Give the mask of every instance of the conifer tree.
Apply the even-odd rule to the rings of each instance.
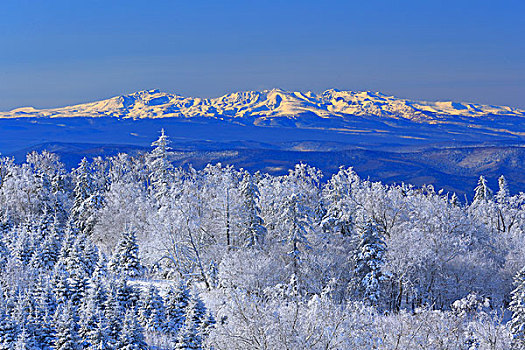
[[[57,307],[55,297],[52,289],[46,277],[41,277],[36,283],[36,285],[30,294],[30,297],[33,301],[34,308],[32,314],[31,312],[29,323],[34,325],[33,334],[36,343],[44,347],[46,346],[51,347],[55,341],[55,337],[54,324],[52,315],[54,315]]]
[[[210,334],[216,323],[216,321],[211,311],[208,311],[203,320],[203,321],[200,326],[200,332],[202,336],[203,340],[205,340]]]
[[[122,330],[123,321],[123,317],[125,310],[119,303],[114,292],[108,294],[109,296],[104,307],[104,315],[107,320],[108,337],[110,338],[110,343],[116,343],[120,333]]]
[[[492,190],[488,187],[487,181],[484,176],[480,176],[479,181],[478,179],[478,184],[474,191],[475,191],[473,202],[476,203],[476,202],[487,201],[491,198],[493,194]]]
[[[134,310],[127,310],[124,319],[122,331],[119,337],[117,345],[117,349],[128,350],[142,350],[149,349],[147,345],[144,338],[143,330],[138,321]]]
[[[525,349],[525,267],[517,273],[514,279],[514,284],[515,288],[511,294],[511,301],[509,309],[512,311],[512,318],[510,322],[510,328],[513,335],[513,349],[520,350]]]
[[[109,334],[109,328],[106,320],[102,314],[98,314],[98,318],[96,321],[96,326],[92,329],[90,331],[88,335],[87,341],[90,350],[110,350],[115,349],[111,341],[112,340]]]
[[[57,305],[65,304],[69,300],[70,294],[69,278],[69,274],[63,264],[59,262],[55,267],[53,274],[51,278],[51,283],[53,286],[54,295]]]
[[[78,350],[82,349],[82,342],[79,336],[78,331],[78,324],[76,319],[77,317],[75,313],[74,308],[71,304],[67,304],[63,307],[60,307],[57,311],[57,315],[56,331],[57,331],[55,344],[54,348],[57,350]]]
[[[32,350],[36,349],[35,345],[33,340],[26,330],[26,328],[23,328],[21,333],[18,335],[14,348],[14,350]]]
[[[305,249],[310,249],[310,245],[307,236],[310,225],[307,215],[308,210],[302,201],[302,197],[297,194],[293,194],[288,198],[286,199],[282,213],[281,218],[287,230],[285,240],[289,248],[289,254],[291,258],[291,262],[292,274],[298,278],[299,274],[299,268],[302,257],[301,256]],[[297,284],[300,281],[296,280]]]
[[[157,288],[151,285],[145,293],[144,293],[140,303],[139,314],[139,319],[143,327],[149,331],[161,331],[165,324],[166,320],[166,312],[164,303],[162,298],[159,294]]]
[[[496,201],[501,204],[505,204],[508,199],[509,195],[510,195],[506,178],[502,175],[498,178],[498,181],[499,189],[496,195]]]
[[[0,305],[0,349],[9,349],[13,348],[15,343],[17,339],[17,328],[15,323],[12,317],[6,313],[6,312],[1,302]]]
[[[139,250],[134,230],[127,230],[122,233],[120,242],[116,248],[109,266],[113,272],[117,274],[121,274],[128,277],[138,277],[142,274],[143,268],[140,263],[139,256]]]
[[[251,175],[246,171],[240,184],[240,188],[243,199],[243,211],[244,221],[242,225],[242,233],[241,233],[245,240],[245,246],[250,247],[258,247],[263,245],[267,231],[264,226],[264,222],[260,215],[260,209],[258,205],[259,195],[259,190]]]
[[[120,276],[117,280],[113,282],[115,287],[113,291],[119,304],[121,308],[125,310],[136,307],[140,298],[139,292],[132,286],[127,283],[127,278]]]
[[[97,281],[106,280],[108,276],[108,270],[107,261],[105,256],[102,251],[98,251],[98,257],[93,271],[92,278],[93,281]]]
[[[99,256],[98,249],[89,236],[88,238],[84,234],[80,234],[77,239],[76,244],[78,248],[78,255],[81,260],[82,266],[87,276],[91,276],[93,274],[98,262]]]
[[[58,238],[53,230],[51,230],[48,235],[46,235],[42,244],[39,250],[34,250],[31,260],[31,266],[40,269],[48,270],[52,270],[56,262],[58,261],[60,248]]]
[[[87,285],[88,281],[84,271],[80,268],[76,267],[78,268],[73,269],[69,275],[68,283],[69,285],[69,299],[73,304],[78,306],[86,294]]]
[[[352,168],[348,168],[340,167],[339,171],[335,174],[332,177],[323,188],[323,203],[326,209],[321,225],[325,231],[334,231],[344,236],[348,236],[352,234],[354,223],[354,215],[355,210],[353,201],[350,200],[352,192],[355,188],[360,183],[360,179]]]
[[[355,270],[356,286],[359,293],[368,304],[377,305],[379,301],[381,293],[381,283],[385,277],[382,271],[384,263],[384,257],[386,250],[386,245],[382,239],[376,224],[372,219],[367,219],[359,228],[360,239],[356,259]]]
[[[184,323],[186,317],[185,315],[186,309],[190,301],[191,296],[186,284],[181,281],[177,288],[170,288],[166,296],[166,319],[167,329],[171,334],[175,336]]]
[[[81,307],[79,326],[79,335],[82,340],[82,344],[85,349],[90,343],[90,338],[93,331],[97,329],[100,316],[101,313],[99,307],[95,298],[91,295],[83,300],[83,304]]]
[[[194,318],[195,320],[194,314],[195,310],[189,307],[185,322],[179,332],[176,340],[175,349],[180,350],[202,350],[202,339],[201,335],[199,331],[199,325],[195,323]]]
[[[0,230],[0,270],[3,270],[5,267],[8,261],[9,255],[9,251],[5,244],[3,240],[2,233]]]
[[[170,178],[170,171],[173,169],[170,161],[171,154],[169,145],[170,141],[162,128],[160,137],[152,143],[153,150],[149,153],[148,158],[149,179],[150,187],[156,199],[161,200],[166,197],[168,190]]]
[[[0,213],[0,240],[2,240],[6,238],[8,234],[13,228],[13,223],[10,217],[7,213],[3,212],[4,213]]]
[[[204,304],[198,295],[194,295],[190,300],[190,301],[186,308],[185,320],[177,336],[175,349],[202,349],[202,345],[205,338],[211,329],[215,321],[212,315],[208,313]]]
[[[103,314],[98,313],[95,319],[96,325],[88,331],[88,335],[86,341],[89,346],[89,350],[108,350],[115,349],[112,343],[112,340],[109,334],[109,327],[107,321]]]
[[[73,221],[82,233],[84,233],[87,237],[91,235],[94,226],[96,222],[96,218],[95,214],[97,210],[101,208],[103,204],[103,200],[101,192],[103,190],[98,188],[92,172],[92,170],[86,158],[84,157],[78,167],[74,172],[75,180],[75,187],[73,191],[75,200],[71,212]]]
[[[12,253],[13,256],[19,265],[20,266],[25,266],[29,264],[31,260],[32,255],[35,249],[34,245],[33,236],[31,232],[25,227],[21,228],[15,243],[14,250]]]

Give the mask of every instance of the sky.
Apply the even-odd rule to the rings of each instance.
[[[525,1],[502,0],[402,1],[258,0],[228,1],[139,1],[3,0],[0,13],[0,110],[4,111],[23,106],[41,108],[62,106],[97,100],[140,90],[157,88],[167,92],[198,97],[215,97],[235,91],[267,89],[277,87],[289,90],[321,92],[329,88],[378,91],[404,98],[424,100],[451,100],[503,105],[525,108]]]

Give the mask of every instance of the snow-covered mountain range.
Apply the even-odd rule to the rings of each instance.
[[[0,112],[0,118],[41,117],[113,117],[137,119],[150,118],[187,118],[203,117],[233,121],[237,123],[264,126],[306,126],[311,125],[331,127],[333,123],[336,128],[355,117],[394,119],[402,119],[420,123],[433,123],[461,118],[525,117],[525,110],[508,107],[454,102],[427,102],[407,100],[368,91],[360,92],[342,91],[331,89],[318,94],[286,91],[279,89],[238,92],[211,99],[187,97],[162,92],[158,90],[146,90],[127,95],[119,96],[100,101],[59,108],[37,109],[30,107],[19,108],[8,112]]]
[[[340,165],[353,166],[363,175],[389,183],[405,181],[418,185],[431,183],[439,187],[446,187],[459,193],[465,193],[475,185],[479,173],[495,177],[504,174],[521,190],[525,180],[522,170],[525,165],[525,109],[456,102],[423,102],[397,98],[379,93],[329,90],[319,94],[274,90],[238,92],[211,99],[185,97],[153,90],[141,91],[100,101],[59,108],[41,109],[26,107],[0,113],[0,152],[22,161],[28,151],[46,149],[58,153],[69,167],[75,166],[83,156],[108,155],[147,149],[163,128],[172,141],[171,147],[178,152],[178,165],[191,163],[197,166],[218,162],[271,173],[284,173],[297,162],[303,161],[316,166],[329,173],[337,170]]]

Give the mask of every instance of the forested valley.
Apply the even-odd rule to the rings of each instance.
[[[491,190],[482,176],[470,202],[430,186],[416,188],[408,184],[386,185],[361,178],[348,166],[326,179],[320,170],[300,163],[285,176],[269,176],[215,163],[199,171],[190,166],[174,167],[168,138],[163,131],[149,153],[82,160],[76,168],[67,171],[56,155],[46,152],[28,154],[22,165],[9,158],[0,158],[0,349],[402,349],[525,349],[525,193],[510,194],[504,177],[499,177],[499,189]]]

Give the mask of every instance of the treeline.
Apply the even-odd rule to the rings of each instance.
[[[200,170],[172,167],[168,138],[163,132],[149,153],[134,157],[124,154],[103,159],[83,160],[78,167],[67,172],[56,156],[47,152],[29,154],[25,163],[17,166],[10,158],[0,159],[0,255],[2,295],[0,299],[0,342],[10,349],[17,344],[47,348],[67,349],[66,340],[81,347],[125,349],[125,342],[158,348],[273,349],[466,348],[506,349],[523,343],[525,328],[525,277],[518,272],[525,266],[525,194],[510,195],[503,175],[495,194],[481,176],[472,203],[460,203],[454,193],[402,185],[389,186],[361,179],[351,168],[343,168],[327,180],[319,170],[300,163],[285,176],[272,176],[215,164]],[[207,312],[201,297],[212,312]]]

